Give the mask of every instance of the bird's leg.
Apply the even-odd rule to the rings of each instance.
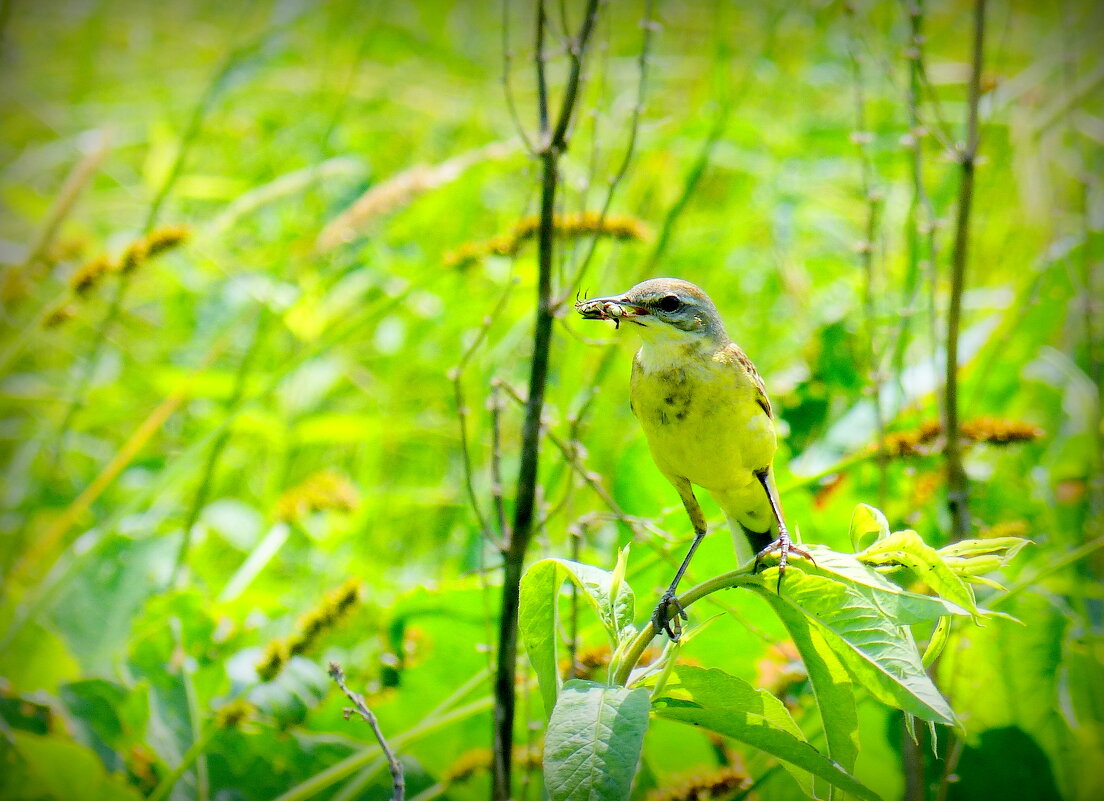
[[[777,587],[777,592],[781,592],[782,581],[788,562],[788,558],[791,553],[808,559],[815,564],[813,557],[806,551],[793,544],[783,519],[780,507],[770,483],[769,476],[769,469],[760,471],[754,474],[764,488],[779,530],[778,538],[760,551],[756,556],[752,572],[757,572],[762,558],[776,551],[779,552],[779,569]]]
[[[679,618],[686,620],[688,616],[678,601],[676,593],[676,589],[698,546],[706,533],[705,529],[697,529],[694,539],[672,582],[663,594],[652,615],[652,622],[657,632],[666,632],[673,641],[677,641],[681,634],[681,625]]]
[[[652,622],[657,633],[665,631],[673,641],[677,641],[681,634],[681,624],[679,619],[686,620],[688,616],[678,602],[676,590],[698,546],[707,532],[707,528],[704,516],[688,481],[684,479],[670,478],[678,491],[696,532],[694,539],[672,582],[662,596],[652,615]]]

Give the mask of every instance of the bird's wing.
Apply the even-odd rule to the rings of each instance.
[[[742,370],[751,381],[756,391],[756,401],[769,418],[773,418],[772,408],[763,379],[753,363],[739,346],[730,342],[725,347],[723,352],[726,362]]]

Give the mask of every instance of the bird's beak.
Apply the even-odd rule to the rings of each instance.
[[[648,310],[632,303],[624,295],[578,300],[574,307],[584,319],[614,320],[617,325],[624,319],[639,325],[644,325],[634,318],[650,314]]]

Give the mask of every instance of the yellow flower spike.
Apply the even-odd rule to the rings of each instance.
[[[256,712],[256,708],[247,701],[240,699],[229,702],[218,709],[215,715],[215,725],[223,729],[235,729],[248,722]]]
[[[621,215],[602,217],[599,212],[588,211],[553,216],[553,235],[565,238],[577,238],[585,236],[605,236],[621,241],[647,241],[652,235],[647,225],[637,218]],[[483,242],[467,242],[450,252],[444,257],[445,267],[466,268],[478,263],[489,254],[507,257],[516,255],[524,243],[535,238],[539,232],[540,220],[536,215],[521,219],[513,225],[509,233],[496,236]]]
[[[276,640],[269,643],[262,658],[255,667],[259,677],[263,682],[272,681],[280,673],[290,656],[286,644],[280,640]]]
[[[714,771],[693,776],[679,785],[650,791],[646,797],[646,801],[718,801],[730,797],[747,786],[749,778],[746,772],[736,767],[725,767]]]
[[[71,304],[62,304],[47,312],[40,323],[43,329],[56,329],[76,316],[76,307]]]
[[[101,255],[86,262],[71,276],[69,283],[73,292],[82,296],[87,295],[110,273],[114,271],[114,266],[110,259]]]

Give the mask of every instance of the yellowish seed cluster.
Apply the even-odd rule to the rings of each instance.
[[[451,784],[467,781],[475,776],[490,770],[493,762],[493,754],[489,748],[476,748],[462,753],[445,771],[442,776],[442,783]],[[531,747],[520,745],[513,748],[513,764],[524,770],[540,769],[542,762],[543,748],[539,746]]]
[[[42,320],[42,327],[48,329],[57,328],[75,317],[77,312],[76,307],[72,304],[64,303],[55,307],[46,313]]]
[[[564,238],[578,238],[586,236],[603,236],[622,241],[647,241],[651,235],[650,230],[645,223],[634,217],[623,215],[608,215],[604,217],[598,212],[588,211],[554,216],[553,231],[556,236]],[[532,216],[523,219],[514,225],[509,233],[497,236],[485,241],[465,243],[445,256],[445,263],[448,267],[465,268],[478,263],[488,255],[510,257],[516,255],[524,244],[537,237],[540,227],[540,217]]]
[[[288,490],[282,495],[277,504],[277,515],[281,520],[290,521],[298,520],[313,512],[331,509],[348,512],[356,508],[359,502],[357,490],[348,478],[334,470],[325,470],[313,474],[300,484]]]
[[[679,784],[650,791],[646,797],[647,801],[719,801],[730,797],[747,786],[749,778],[743,770],[733,767],[724,767],[712,772],[692,776]]]
[[[1041,437],[1044,433],[1041,428],[1025,421],[985,417],[968,421],[962,424],[961,431],[963,438],[975,442],[983,442],[991,444],[1005,444],[1032,441]]]
[[[309,651],[321,637],[336,626],[360,601],[362,589],[360,580],[352,577],[333,591],[327,594],[319,606],[303,615],[298,621],[296,631],[285,639],[275,640],[267,644],[263,658],[254,666],[261,680],[267,682],[274,679],[292,656],[302,655]]]
[[[1000,445],[1031,441],[1043,436],[1044,432],[1041,428],[1025,421],[985,417],[964,422],[960,427],[961,440],[966,444],[981,443]],[[889,458],[905,458],[932,454],[940,449],[944,426],[938,421],[926,421],[913,430],[888,434],[882,441],[882,449]],[[878,450],[875,445],[871,450]]]
[[[234,729],[249,721],[257,709],[250,703],[242,699],[238,699],[230,702],[218,709],[215,716],[215,722],[218,727],[224,729]]]
[[[190,236],[190,228],[180,225],[167,225],[154,229],[148,235],[129,243],[117,260],[101,255],[84,262],[69,279],[69,287],[73,294],[83,298],[88,296],[109,276],[114,274],[123,275],[132,273],[149,260],[184,243]],[[42,318],[42,327],[47,328],[56,328],[76,316],[76,307],[62,305],[48,313]]]
[[[83,263],[70,278],[70,287],[75,294],[83,296],[90,292],[109,274],[114,271],[114,263],[106,257],[100,256]]]

